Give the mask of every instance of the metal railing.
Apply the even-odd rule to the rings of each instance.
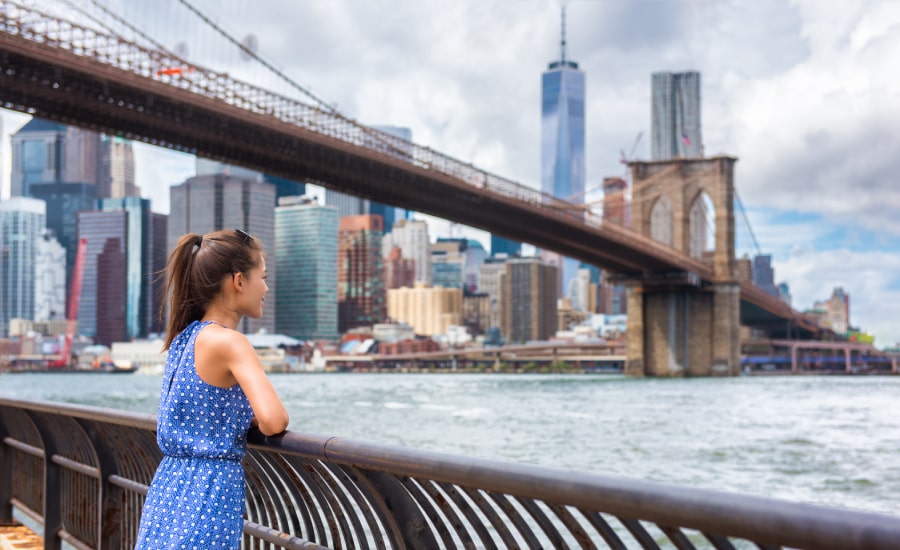
[[[890,516],[633,480],[413,450],[358,441],[291,433],[269,439],[253,430],[244,464],[247,490],[243,548],[255,548],[639,548],[799,548],[900,548],[900,518]],[[144,496],[161,456],[155,440],[155,418],[149,415],[93,407],[0,398],[0,522],[12,520],[14,509],[43,525],[46,548],[60,548],[63,540],[77,548],[133,548]]]

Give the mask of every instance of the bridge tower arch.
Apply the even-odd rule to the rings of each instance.
[[[631,226],[633,230],[711,265],[714,274],[712,282],[703,283],[692,273],[648,273],[626,279],[628,302],[628,344],[626,374],[640,376],[691,376],[736,375],[740,373],[740,288],[735,272],[734,165],[738,159],[720,155],[713,158],[642,162],[630,162],[632,187]]]

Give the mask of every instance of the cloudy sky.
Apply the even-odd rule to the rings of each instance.
[[[629,152],[641,132],[633,157],[649,158],[651,72],[696,70],[702,73],[703,139],[706,153],[738,156],[736,185],[747,214],[736,222],[739,255],[772,254],[777,282],[788,281],[795,309],[805,309],[840,285],[851,295],[851,324],[874,334],[880,347],[900,341],[900,79],[895,65],[900,57],[900,0],[570,0],[567,4],[567,58],[576,61],[587,75],[587,187],[600,183],[604,176],[624,175],[619,150]],[[345,114],[367,124],[389,124],[410,127],[414,141],[537,188],[540,174],[540,74],[560,53],[560,0],[191,0],[192,4],[234,37],[255,36],[260,56]],[[89,4],[108,6],[169,48],[179,47],[191,60],[277,90],[280,82],[254,62],[245,61],[177,0],[97,0]],[[138,149],[138,183],[159,211],[168,211],[168,186],[191,175],[193,159],[144,145]],[[4,133],[14,132],[27,118],[4,111]],[[52,8],[65,5],[58,0],[34,1]],[[468,232],[484,241],[483,232]]]

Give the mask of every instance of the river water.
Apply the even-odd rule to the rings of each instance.
[[[405,374],[279,374],[270,376],[291,415],[290,430],[320,435],[332,435],[429,450],[700,487],[893,514],[900,510],[900,424],[897,413],[900,377],[872,376],[788,376],[688,379],[632,379],[614,375]],[[155,413],[161,377],[129,374],[59,374],[0,374],[0,396],[66,402]]]

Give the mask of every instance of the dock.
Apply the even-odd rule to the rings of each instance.
[[[9,524],[0,524],[0,550],[23,550],[42,549],[44,546],[43,538],[35,533],[28,527],[16,522]]]

